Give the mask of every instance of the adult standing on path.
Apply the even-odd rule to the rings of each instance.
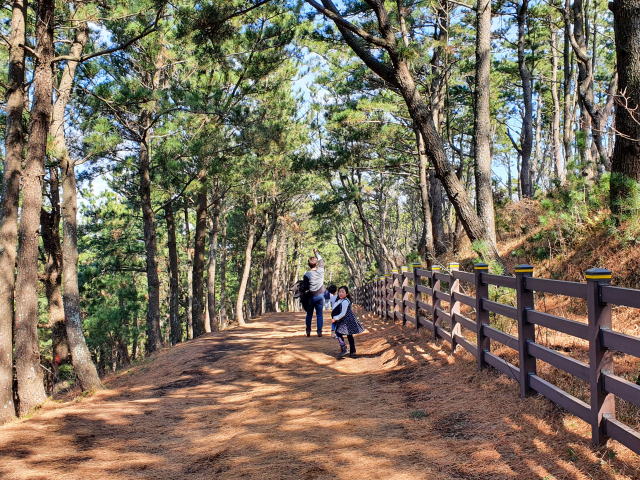
[[[322,337],[323,317],[324,295],[325,290],[324,285],[324,261],[315,247],[313,250],[315,256],[309,258],[308,263],[310,270],[305,273],[302,286],[302,291],[310,291],[312,296],[306,317],[306,335],[310,337],[313,312],[315,308],[317,323],[317,331],[318,337]]]

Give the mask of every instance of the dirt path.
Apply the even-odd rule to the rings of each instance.
[[[166,479],[188,478],[311,479],[587,479],[640,478],[640,459],[616,444],[608,449],[594,450],[589,445],[588,429],[584,423],[540,398],[518,399],[518,385],[492,372],[476,373],[473,359],[462,354],[449,356],[425,334],[362,315],[368,332],[357,337],[359,358],[336,360],[337,342],[326,335],[322,338],[304,336],[304,320],[300,314],[272,314],[246,328],[213,334],[162,352],[152,360],[107,380],[109,390],[88,398],[62,404],[50,402],[32,418],[0,428],[0,477],[10,479],[54,479],[123,478]]]

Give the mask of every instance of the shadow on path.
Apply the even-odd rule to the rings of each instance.
[[[464,354],[449,356],[425,335],[405,326],[386,324],[366,314],[361,317],[368,331],[357,338],[359,358],[337,361],[338,343],[329,336],[305,337],[303,314],[269,314],[245,328],[208,335],[160,353],[149,362],[108,379],[109,390],[89,398],[60,405],[50,402],[33,418],[0,428],[0,477],[10,479],[144,478],[375,479],[594,479],[638,478],[640,461],[617,446],[612,450],[595,450],[590,447],[588,432],[577,418],[563,413],[542,398],[518,399],[518,385],[492,372],[477,373],[472,359]]]

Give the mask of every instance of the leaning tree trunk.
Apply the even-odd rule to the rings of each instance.
[[[21,416],[26,415],[32,408],[40,405],[46,401],[40,357],[38,333],[38,256],[40,213],[42,205],[42,190],[47,143],[52,105],[52,81],[51,62],[54,52],[53,31],[55,0],[41,0],[38,6],[36,29],[37,46],[37,56],[33,78],[33,105],[31,110],[28,148],[22,180],[22,206],[19,230],[18,267],[16,297],[16,318],[15,341],[16,371],[18,383],[19,411]]]
[[[370,2],[369,4],[376,14],[378,21],[378,28],[384,38],[375,37],[377,40],[366,40],[355,36],[349,28],[345,27],[347,21],[342,18],[331,0],[322,0],[323,8],[313,0],[305,0],[312,6],[333,19],[344,40],[366,65],[384,80],[395,87],[403,97],[410,115],[414,123],[420,130],[425,143],[425,150],[457,214],[464,226],[469,238],[472,242],[479,241],[486,245],[483,255],[499,264],[504,271],[494,240],[484,227],[467,196],[464,188],[447,158],[442,139],[434,127],[432,115],[417,88],[411,72],[397,44],[386,7],[383,2]],[[383,63],[369,51],[366,42],[376,43],[384,48],[389,55],[391,63]]]
[[[524,108],[524,114],[521,133],[521,160],[520,179],[522,191],[522,196],[526,198],[532,198],[534,194],[530,163],[533,143],[533,121],[532,88],[530,75],[526,65],[525,48],[525,29],[528,13],[528,0],[523,0],[521,5],[518,9],[517,19],[518,27],[518,66],[522,84]]]
[[[54,105],[51,126],[51,136],[53,137],[54,153],[60,164],[63,191],[62,204],[63,232],[62,264],[64,294],[63,299],[67,341],[69,345],[72,361],[81,389],[85,391],[103,388],[84,337],[80,315],[78,279],[77,189],[74,164],[68,153],[64,132],[64,116],[72,88],[77,62],[69,61],[64,68],[58,89],[58,96]],[[80,24],[70,51],[74,57],[79,57],[89,38],[89,29],[87,24]]]
[[[609,6],[613,13],[617,58],[618,86],[618,95],[615,114],[616,137],[612,160],[611,199],[612,211],[617,214],[622,213],[621,204],[632,191],[630,181],[636,182],[640,181],[640,0],[614,0]]]
[[[146,258],[147,287],[148,291],[147,334],[146,353],[150,354],[161,348],[161,341],[159,312],[160,300],[157,249],[157,236],[154,211],[152,206],[151,199],[150,154],[149,150],[150,132],[150,116],[149,112],[144,112],[142,124],[144,129],[142,133],[139,151],[139,162],[140,194],[143,217],[143,224]]]
[[[24,148],[25,134],[22,124],[24,104],[25,56],[24,48],[20,46],[26,43],[27,0],[14,0],[11,24],[11,31],[5,111],[6,115],[5,151],[0,218],[0,425],[6,423],[15,417],[15,406],[13,400],[13,347],[12,328],[14,316],[14,293],[16,253],[18,221],[19,196],[22,153]]]
[[[205,323],[204,282],[204,256],[206,240],[207,201],[206,186],[206,174],[199,174],[201,186],[197,196],[195,240],[193,264],[192,305],[193,327],[193,332],[194,338],[198,337],[211,330]]]
[[[182,341],[182,331],[179,318],[179,268],[177,248],[176,227],[175,219],[173,209],[173,202],[169,202],[164,208],[167,227],[169,262],[169,308],[170,330],[171,344],[174,345]]]
[[[490,87],[491,41],[491,0],[478,0],[477,9],[476,54],[475,94],[474,111],[474,154],[476,189],[476,205],[479,218],[484,227],[486,234],[495,245],[496,241],[495,220],[493,201],[491,164],[491,142]]]

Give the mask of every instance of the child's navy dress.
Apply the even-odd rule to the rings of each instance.
[[[345,315],[336,322],[336,333],[344,335],[354,335],[366,331],[352,310],[351,303],[348,299],[343,299],[337,301],[333,310],[332,311],[332,318],[338,316],[342,311],[342,303],[347,301],[347,311]]]

